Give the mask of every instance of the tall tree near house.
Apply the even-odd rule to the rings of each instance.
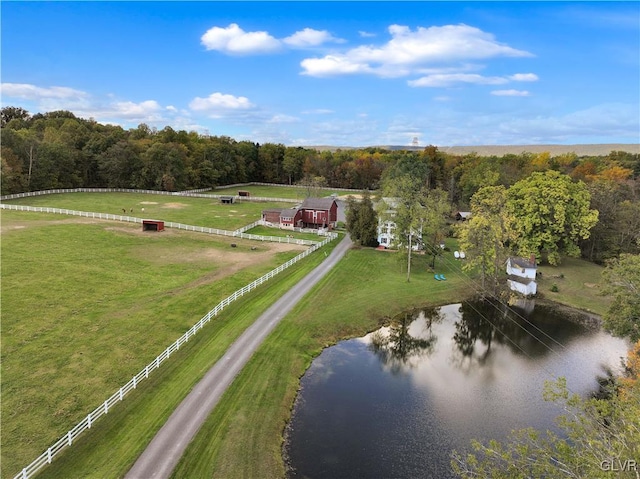
[[[505,215],[506,189],[502,186],[492,186],[481,188],[471,199],[471,218],[461,225],[459,231],[459,243],[467,258],[462,267],[464,271],[480,270],[482,287],[482,291],[488,291],[495,295],[498,291],[498,279],[503,263],[506,258],[506,248],[505,244],[508,238]]]
[[[427,189],[422,200],[422,205],[424,209],[422,217],[422,236],[423,242],[432,255],[432,268],[435,268],[436,257],[442,253],[440,245],[446,235],[447,225],[447,219],[451,212],[451,206],[448,200],[448,196],[447,192],[438,187],[434,189]]]
[[[559,264],[561,255],[578,256],[580,252],[577,244],[579,240],[589,238],[590,230],[598,221],[598,211],[590,209],[590,195],[584,183],[572,181],[570,177],[553,170],[542,172],[534,172],[528,177],[516,183],[507,190],[506,209],[511,240],[519,254],[524,255],[546,253],[548,262],[553,265]]]
[[[425,210],[424,206],[427,190],[426,183],[420,178],[406,174],[385,179],[383,187],[384,197],[393,198],[393,204],[387,204],[383,199],[379,208],[379,213],[383,221],[393,221],[396,226],[396,231],[399,253],[407,255],[407,282],[410,282],[412,248],[416,241],[421,241],[421,233],[425,218]]]
[[[363,191],[361,201],[356,200],[352,195],[347,198],[346,227],[350,234],[353,241],[362,246],[377,246],[377,232],[378,218],[368,191]]]

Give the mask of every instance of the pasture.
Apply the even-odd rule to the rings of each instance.
[[[137,217],[145,219],[152,219],[228,230],[232,231],[259,220],[263,209],[291,207],[291,203],[251,202],[237,202],[233,204],[222,204],[218,198],[204,198],[136,193],[64,193],[29,197],[7,201],[4,203],[43,207],[51,207]]]
[[[248,191],[252,197],[277,198],[295,199],[301,202],[309,196],[315,196],[324,197],[333,194],[345,197],[351,193],[346,191],[336,190],[329,188],[320,188],[294,187],[272,185],[268,186],[260,185],[250,185],[246,186],[216,189],[211,192],[214,194],[227,195],[237,195],[239,190]],[[359,192],[353,192],[354,196]]]
[[[301,252],[304,248],[296,245],[255,242],[168,229],[160,233],[142,232],[140,225],[47,214],[6,211],[2,211],[2,422],[1,441],[2,477],[9,477],[30,462],[85,415],[128,380],[220,301],[245,285]],[[91,211],[93,205],[78,203],[78,195],[70,195],[69,208]],[[37,198],[50,199],[58,195]]]

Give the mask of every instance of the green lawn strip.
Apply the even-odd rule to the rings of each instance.
[[[263,209],[291,207],[291,203],[238,202],[231,204],[222,204],[219,199],[133,193],[67,193],[36,196],[7,201],[3,203],[43,207],[48,207],[131,216],[144,219],[152,219],[228,230],[232,231],[259,220]]]
[[[226,351],[235,339],[266,309],[305,275],[320,263],[325,257],[323,251],[329,252],[338,242],[333,242],[323,249],[283,272],[248,295],[234,303],[208,324],[195,337],[168,360],[120,404],[99,421],[74,445],[63,453],[37,477],[42,478],[91,478],[120,477],[124,475],[177,406],[192,388]]]
[[[362,335],[379,327],[389,317],[409,308],[455,302],[471,293],[464,278],[456,273],[456,264],[441,266],[439,271],[451,278],[446,281],[436,281],[428,268],[418,266],[426,257],[418,258],[410,282],[406,282],[405,274],[393,253],[364,249],[350,251],[342,262],[321,281],[282,322],[263,344],[232,385],[188,449],[172,476],[176,478],[188,477],[199,478],[284,477],[282,450],[283,430],[289,418],[301,376],[314,358],[325,347],[343,339]]]
[[[537,280],[537,289],[539,297],[567,305],[582,310],[595,313],[601,316],[606,313],[611,303],[611,298],[600,295],[601,287],[601,275],[604,268],[593,263],[580,259],[563,257],[562,262],[559,266],[540,265],[538,271],[543,274]],[[554,283],[557,287],[557,293],[551,290]]]
[[[2,474],[27,464],[159,354],[221,300],[299,253],[300,249],[280,252],[225,277],[216,277],[219,271],[233,264],[232,254],[263,254],[267,246],[237,239],[237,249],[229,246],[231,239],[179,231],[142,235],[134,225],[100,221],[94,224],[59,223],[57,215],[42,215],[32,222],[24,213],[4,212],[2,244],[2,443]],[[219,252],[215,258],[208,258],[209,251]],[[222,255],[231,257],[226,263],[218,258]]]
[[[309,196],[318,196],[322,197],[334,194],[339,196],[351,194],[348,192],[329,188],[315,189],[311,189],[304,187],[273,186],[253,185],[216,189],[211,191],[212,194],[226,195],[238,195],[238,191],[248,191],[252,197],[269,198],[275,198],[296,199],[302,201]],[[353,192],[354,195],[359,192]]]
[[[319,235],[315,233],[302,233],[285,229],[273,228],[268,227],[264,226],[257,226],[245,232],[251,234],[267,236],[289,237],[288,236],[298,239],[305,239],[313,241],[323,241],[325,237]]]

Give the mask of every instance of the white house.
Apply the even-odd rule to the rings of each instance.
[[[403,241],[399,241],[396,231],[396,223],[393,221],[388,219],[384,219],[379,215],[379,222],[377,232],[377,240],[380,245],[386,248],[402,246]],[[397,208],[398,200],[397,198],[383,197],[382,201],[390,208],[384,211],[385,215],[393,217],[395,214],[395,208]],[[421,250],[423,246],[422,241],[422,231],[413,232],[412,237],[412,250],[416,251]]]
[[[528,260],[520,257],[508,257],[506,264],[506,271],[508,275],[507,282],[511,290],[519,292],[527,296],[536,294],[537,290],[536,276],[537,270],[536,258],[532,254]]]

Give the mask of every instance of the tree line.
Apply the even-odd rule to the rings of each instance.
[[[268,143],[260,144],[249,141],[237,141],[229,137],[205,135],[166,127],[160,131],[145,124],[129,129],[80,118],[67,110],[32,114],[19,107],[8,106],[1,109],[1,191],[5,194],[60,188],[91,187],[135,188],[173,191],[255,181],[385,191],[389,197],[399,188],[422,195],[439,208],[442,201],[447,201],[450,210],[468,211],[473,207],[472,197],[484,187],[509,188],[535,173],[554,171],[584,185],[588,193],[590,210],[598,210],[598,221],[590,229],[590,237],[579,239],[578,246],[582,256],[592,261],[603,262],[622,253],[637,253],[640,227],[640,155],[613,150],[608,156],[578,156],[572,153],[555,156],[526,152],[501,156],[451,155],[429,145],[421,151],[367,148],[326,151]],[[404,205],[415,210],[416,203]],[[439,236],[431,231],[434,241]]]

